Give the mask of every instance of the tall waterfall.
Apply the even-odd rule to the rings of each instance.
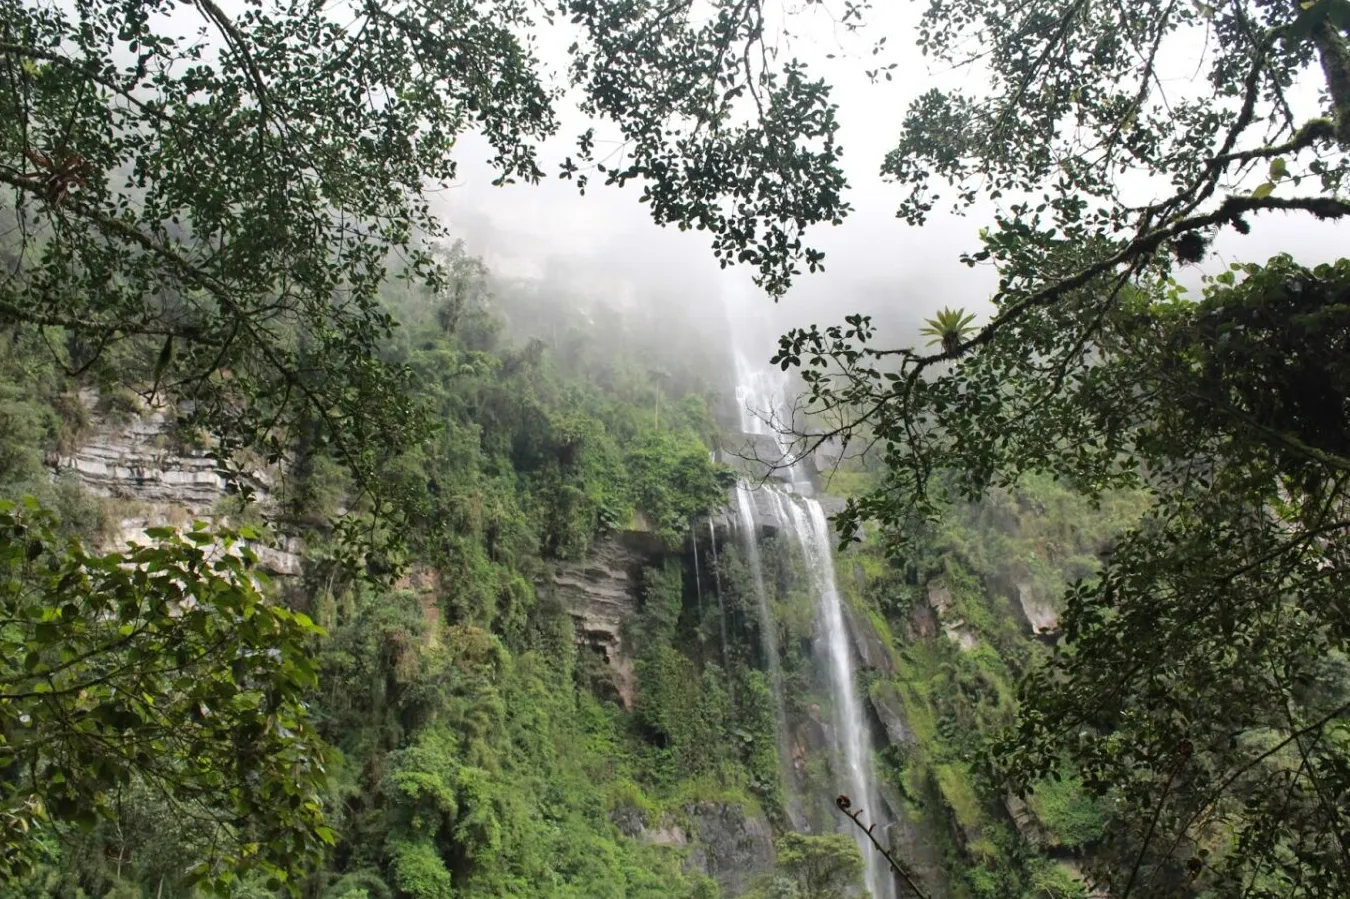
[[[765,582],[758,540],[751,488],[741,480],[736,486],[738,529],[746,562],[751,572],[762,648],[769,674],[775,724],[775,730],[781,778],[785,795],[785,806],[794,827],[802,826],[789,738],[776,624]]]
[[[880,799],[874,783],[870,743],[870,728],[856,685],[856,671],[834,567],[832,537],[823,507],[812,495],[812,485],[792,458],[791,445],[779,431],[791,418],[788,378],[769,366],[750,364],[751,353],[736,347],[736,398],[740,407],[742,431],[752,437],[771,437],[779,450],[778,480],[768,479],[755,490],[769,493],[765,498],[780,527],[790,531],[806,562],[819,630],[815,654],[823,670],[833,710],[833,737],[835,793],[850,796],[853,807],[865,809],[867,823],[879,823]],[[776,630],[766,590],[757,539],[754,497],[750,486],[743,483],[737,488],[737,508],[746,559],[752,571],[765,654],[774,683],[780,738],[780,758],[787,747]],[[895,899],[895,881],[886,864],[861,832],[848,823],[866,859],[866,886],[873,899]]]

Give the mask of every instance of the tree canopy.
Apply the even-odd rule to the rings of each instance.
[[[417,442],[423,421],[406,403],[406,371],[377,361],[393,322],[377,300],[380,284],[397,276],[443,288],[446,276],[430,249],[443,232],[422,191],[456,176],[456,140],[470,131],[485,135],[499,182],[536,181],[545,175],[538,144],[558,129],[557,107],[564,85],[546,80],[534,48],[537,31],[563,18],[576,36],[569,76],[593,122],[618,127],[625,150],[596,160],[594,127],[585,131],[559,173],[582,184],[599,174],[609,183],[640,182],[657,222],[708,230],[723,261],[753,264],[771,290],[785,287],[801,260],[814,269],[821,257],[800,241],[804,227],[844,215],[833,109],[826,86],[794,62],[771,64],[763,54],[764,12],[755,4],[714,2],[709,19],[684,2],[661,5],[578,2],[367,3],[337,12],[325,5],[253,0],[227,10],[212,2],[56,3],[5,0],[0,7],[0,223],[4,235],[0,320],[60,331],[52,350],[69,370],[86,370],[110,347],[131,347],[120,369],[134,386],[190,402],[194,421],[220,439],[222,462],[245,446],[276,462],[302,430],[335,447],[342,462],[364,478],[394,449]]]
[[[999,213],[968,263],[997,265],[1000,278],[989,319],[968,332],[953,327],[935,351],[886,346],[864,315],[785,334],[775,362],[803,370],[811,412],[832,425],[800,428],[806,446],[831,437],[868,444],[884,459],[884,483],[842,514],[846,536],[866,516],[882,520],[897,555],[954,497],[974,497],[1032,471],[1048,473],[1093,498],[1119,486],[1148,490],[1153,508],[1106,556],[1100,574],[1071,589],[1056,657],[1023,684],[1018,723],[990,750],[990,773],[1024,794],[1068,759],[1089,789],[1114,803],[1093,876],[1113,896],[1233,895],[1332,896],[1347,892],[1347,649],[1345,477],[1350,465],[1344,319],[1350,294],[1345,262],[1308,268],[1283,255],[1264,265],[1232,265],[1193,299],[1173,278],[1177,265],[1200,261],[1220,228],[1247,232],[1250,217],[1277,213],[1336,220],[1350,212],[1341,190],[1350,144],[1346,3],[1323,1],[1303,4],[1081,3],[1007,5],[936,1],[924,15],[919,45],[935,60],[984,68],[993,78],[987,94],[931,91],[914,102],[885,171],[910,190],[899,215],[918,224],[933,210],[942,182],[954,188],[957,208],[993,200]],[[1159,76],[1179,45],[1204,80],[1177,91]],[[1240,180],[1254,171],[1267,179],[1252,189]]]
[[[138,788],[156,796],[197,841],[192,880],[227,889],[241,872],[256,869],[279,885],[316,858],[333,834],[323,823],[321,788],[326,784],[325,749],[310,722],[305,697],[316,684],[316,666],[309,654],[319,631],[305,615],[263,599],[251,550],[233,533],[212,534],[199,526],[180,536],[167,530],[149,535],[159,542],[99,555],[56,535],[51,518],[36,508],[19,509],[0,502],[0,563],[3,567],[0,637],[0,877],[13,881],[46,858],[49,847],[39,835],[50,822],[75,823],[88,830]]]

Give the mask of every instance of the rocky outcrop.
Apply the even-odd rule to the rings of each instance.
[[[1038,848],[1044,847],[1049,841],[1048,835],[1030,807],[1024,800],[1013,794],[1009,793],[1004,797],[1004,807],[1009,818],[1020,835],[1031,845]]]
[[[770,479],[789,484],[793,479],[794,472],[777,437],[771,433],[760,434],[744,433],[732,439],[732,443],[718,454],[718,461],[738,471],[751,480]]]
[[[903,701],[892,683],[883,681],[876,685],[869,698],[872,707],[885,732],[888,741],[893,745],[902,746],[914,743],[916,738],[908,723],[905,713]]]
[[[215,460],[203,455],[182,454],[168,447],[163,413],[157,412],[149,416],[136,419],[120,429],[98,432],[71,455],[57,458],[56,466],[73,472],[85,488],[96,495],[129,499],[144,503],[176,507],[192,514],[207,512],[226,492],[226,483],[218,472]]]
[[[639,571],[660,557],[662,550],[651,534],[643,532],[622,532],[606,536],[597,542],[586,559],[578,562],[556,561],[539,588],[560,602],[573,618],[577,629],[578,641],[601,657],[610,668],[615,687],[624,706],[631,708],[635,697],[636,685],[631,653],[624,644],[623,624],[638,608]]]
[[[745,893],[757,878],[772,871],[775,863],[772,829],[763,814],[749,813],[740,803],[700,802],[687,807],[690,836],[686,866],[710,877],[718,883],[724,895],[734,897]]]
[[[890,808],[892,822],[888,825],[885,835],[892,855],[904,865],[908,874],[922,887],[928,899],[945,899],[950,893],[948,885],[950,879],[943,855],[943,848],[930,826],[897,801],[890,790],[883,790],[883,797]],[[896,895],[909,898],[914,893],[906,887],[898,885]]]
[[[961,651],[970,651],[979,645],[978,632],[954,613],[952,595],[948,587],[940,581],[933,581],[927,587],[927,603],[933,610],[936,620],[947,637],[956,644]]]
[[[625,805],[611,812],[610,819],[623,834],[644,844],[664,846],[685,850],[685,870],[700,872],[717,882],[723,896],[736,897],[746,892],[758,877],[773,871],[776,860],[771,826],[764,814],[748,811],[739,803],[704,801],[685,805],[678,820],[670,813],[662,813],[653,820],[641,809]]]
[[[787,510],[783,503],[790,501],[777,489],[769,489],[752,482],[750,493],[752,515],[757,538],[762,540],[780,533],[788,527]],[[741,524],[737,497],[733,491],[729,496],[727,505],[711,516],[711,530],[705,525],[694,529],[695,538],[701,542],[707,541],[710,533],[718,545],[731,541],[739,541]]]
[[[845,604],[842,608],[844,620],[858,657],[859,667],[865,670],[876,670],[889,675],[895,674],[895,670],[891,657],[879,634],[865,616],[858,615],[852,606]],[[855,579],[859,579],[863,576],[858,570],[854,574]]]
[[[1109,899],[1109,892],[1103,887],[1095,885],[1083,864],[1079,861],[1071,859],[1061,859],[1056,863],[1061,867],[1072,877],[1082,883],[1086,893],[1086,899]]]
[[[125,420],[115,420],[100,412],[97,393],[83,390],[79,398],[88,413],[92,435],[68,454],[54,454],[47,459],[52,468],[73,474],[82,487],[93,495],[117,501],[114,506],[118,515],[106,542],[112,546],[151,542],[146,530],[164,526],[180,527],[198,519],[212,524],[215,506],[228,495],[228,487],[215,459],[204,451],[181,447],[172,439],[167,408],[142,404],[138,413],[128,414]],[[252,547],[261,569],[275,575],[292,576],[301,574],[301,540],[288,536],[272,545],[256,544]],[[255,473],[249,480],[260,505],[266,506],[270,483],[263,473]]]
[[[1050,601],[1037,596],[1031,584],[1023,582],[1016,585],[1018,603],[1026,622],[1033,634],[1042,635],[1053,634],[1059,630],[1059,612]]]
[[[1059,632],[1059,609],[1056,597],[1046,595],[1036,587],[1031,574],[1023,563],[1015,562],[1006,565],[991,578],[988,585],[991,592],[1007,598],[1015,613],[1027,630],[1033,635],[1052,639]]]

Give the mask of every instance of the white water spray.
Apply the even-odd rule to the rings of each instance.
[[[766,483],[758,489],[767,491],[778,522],[791,532],[806,561],[820,632],[817,651],[822,663],[834,713],[835,791],[849,796],[853,808],[865,810],[867,823],[879,823],[880,799],[874,783],[868,724],[855,681],[855,667],[835,573],[831,532],[822,506],[812,495],[812,485],[801,473],[800,460],[793,458],[793,445],[778,429],[792,424],[787,376],[768,366],[752,366],[749,354],[738,346],[735,353],[736,393],[744,433],[754,436],[772,436],[780,450],[778,467],[787,484]],[[737,504],[743,533],[751,535],[745,551],[755,579],[762,631],[772,639],[773,627],[754,530],[754,509],[750,488],[742,483],[737,490]],[[873,899],[895,899],[895,883],[886,863],[860,832],[853,831],[866,862],[866,886]],[[775,640],[764,648],[770,660],[770,673],[781,696],[781,678],[777,671],[777,648]],[[780,723],[780,740],[785,738],[785,729]]]

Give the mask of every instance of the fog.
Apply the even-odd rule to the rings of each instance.
[[[935,71],[912,45],[920,4],[896,4],[872,15],[871,37],[887,33],[895,80],[873,84],[862,73],[875,62],[866,53],[870,43],[841,36],[829,27],[799,28],[817,36],[792,41],[784,48],[805,59],[834,86],[852,213],[837,227],[819,226],[807,232],[805,242],[826,252],[825,272],[800,276],[791,291],[777,305],[750,285],[747,269],[719,270],[706,234],[656,227],[639,201],[640,186],[619,189],[595,184],[581,197],[573,184],[552,179],[537,185],[492,186],[486,143],[472,136],[463,140],[458,182],[436,193],[433,201],[454,232],[501,277],[551,280],[568,295],[594,293],[597,300],[620,307],[638,303],[669,310],[676,303],[707,324],[709,337],[728,328],[727,298],[737,296],[752,307],[734,312],[740,326],[760,329],[765,359],[773,352],[775,335],[792,326],[836,322],[854,311],[872,315],[886,344],[914,344],[918,324],[941,306],[964,306],[983,319],[992,311],[987,299],[998,281],[992,267],[966,267],[958,257],[978,247],[977,231],[992,221],[992,207],[977,207],[963,217],[936,211],[924,227],[912,227],[894,217],[904,188],[884,182],[878,173],[884,154],[897,143],[903,113],[912,98],[933,86],[979,88],[984,74],[974,67],[953,71]],[[1290,251],[1307,264],[1341,257],[1346,227],[1314,222],[1307,216],[1254,216],[1250,236],[1224,230],[1204,264],[1183,269],[1178,280],[1196,290],[1203,274],[1226,269],[1230,261],[1263,261],[1276,252]],[[1169,48],[1162,83],[1173,93],[1210,89],[1196,79],[1200,35],[1188,35]],[[563,110],[561,131],[540,153],[547,173],[571,151],[573,136],[584,127],[577,114]],[[554,34],[541,41],[541,55],[557,71],[565,37]],[[1295,90],[1312,115],[1317,99],[1315,80]],[[1248,189],[1265,177],[1254,171],[1233,189]],[[1142,195],[1157,192],[1140,181]],[[604,153],[603,129],[597,155]]]

